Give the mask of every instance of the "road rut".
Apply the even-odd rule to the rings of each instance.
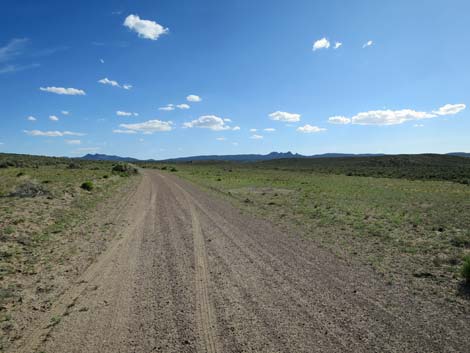
[[[341,260],[302,237],[283,233],[267,222],[245,215],[226,202],[175,176],[154,171],[145,171],[141,183],[129,202],[119,229],[114,230],[121,235],[53,306],[43,321],[32,326],[24,339],[17,342],[16,352],[45,352],[49,353],[80,352],[100,353],[135,352],[375,352],[465,352],[470,342],[470,313],[442,307],[414,295],[406,288],[388,284],[370,269],[350,261]],[[51,322],[52,316],[61,318]]]

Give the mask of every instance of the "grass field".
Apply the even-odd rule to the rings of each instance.
[[[0,161],[0,288],[0,322],[4,335],[12,330],[15,323],[13,312],[25,299],[25,295],[36,295],[53,290],[54,280],[40,280],[50,277],[57,277],[57,267],[68,261],[80,251],[76,241],[77,235],[71,231],[86,223],[96,211],[96,205],[111,196],[115,190],[129,183],[131,178],[122,177],[123,172],[112,172],[113,164],[104,162],[87,162],[56,158],[10,155],[0,154]],[[85,229],[80,235],[79,243],[93,242],[97,239],[90,239],[90,235]],[[27,286],[35,286],[32,291]]]
[[[470,189],[468,185],[452,182],[427,180],[428,169],[421,175],[417,169],[413,172],[416,180],[344,175],[338,172],[344,167],[339,160],[339,167],[330,161],[319,162],[337,169],[335,174],[313,171],[306,160],[296,160],[289,164],[289,159],[251,164],[206,163],[174,165],[178,175],[223,195],[246,211],[259,215],[287,228],[294,229],[344,257],[356,259],[371,265],[390,281],[408,281],[416,285],[417,290],[433,291],[449,300],[461,300],[462,281],[461,270],[464,257],[470,250]],[[370,173],[376,177],[377,168]],[[469,174],[460,175],[467,179]],[[164,168],[169,171],[173,165]],[[453,175],[455,170],[447,169]],[[406,169],[401,175],[408,175]],[[362,168],[364,175],[368,169]],[[364,161],[356,160],[359,165]]]

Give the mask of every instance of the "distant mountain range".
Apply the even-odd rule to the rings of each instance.
[[[88,154],[80,158],[82,159],[89,160],[95,160],[123,162],[137,162],[141,161],[154,162],[158,161],[161,162],[171,162],[175,163],[179,162],[202,161],[225,161],[248,162],[264,161],[268,160],[292,158],[335,158],[358,157],[382,156],[385,154],[358,154],[336,153],[329,153],[313,155],[308,156],[295,153],[290,152],[272,152],[266,155],[258,154],[221,155],[208,155],[184,157],[161,160],[156,160],[152,159],[146,160],[140,160],[135,158],[101,154]],[[446,153],[449,155],[470,158],[470,153],[459,152]]]

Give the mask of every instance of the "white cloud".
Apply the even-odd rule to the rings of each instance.
[[[369,47],[373,45],[375,43],[371,40],[367,41],[363,46],[363,48]]]
[[[250,139],[258,139],[256,140],[260,139],[263,139],[263,136],[262,135],[254,134],[251,136],[250,135]]]
[[[223,120],[226,122],[231,122],[233,121],[229,118],[224,118]]]
[[[137,132],[133,130],[125,130],[119,129],[115,129],[111,132],[121,134],[136,134]]]
[[[175,110],[175,106],[172,104],[167,104],[169,105],[162,107],[157,108],[162,111],[171,111]]]
[[[75,145],[79,145],[81,144],[81,140],[77,139],[72,139],[70,140],[66,140],[64,141],[68,144]]]
[[[269,113],[269,117],[273,120],[277,121],[292,122],[296,122],[300,121],[300,119],[301,115],[299,114],[292,113],[279,111],[277,111],[270,114]]]
[[[321,128],[316,126],[312,126],[312,125],[307,124],[305,125],[297,128],[297,131],[304,133],[316,133],[324,131],[326,131],[326,129],[325,128]]]
[[[26,45],[29,43],[29,39],[25,38],[15,38],[11,40],[5,45],[6,46],[0,47],[0,63],[8,61],[22,54]]]
[[[59,121],[59,118],[57,116],[53,115],[51,115],[50,117],[49,115],[49,120],[54,121]]]
[[[52,86],[50,87],[40,87],[39,90],[44,91],[61,95],[86,95],[85,91],[80,89],[73,88],[69,88],[57,87]]]
[[[101,58],[99,59],[102,64],[103,64],[106,62]]]
[[[351,119],[348,118],[343,116],[333,116],[328,119],[329,123],[336,124],[347,124],[351,123]]]
[[[29,121],[36,121],[37,119],[33,116],[28,116],[27,119]]]
[[[337,49],[341,47],[342,45],[342,43],[340,42],[335,42],[334,47],[334,49]]]
[[[123,85],[119,84],[117,81],[108,79],[107,77],[104,78],[99,80],[98,82],[105,85],[110,85],[110,86],[122,88],[128,90],[132,88],[132,85],[125,84]]]
[[[64,115],[68,115],[71,113],[68,111],[63,110],[60,112]]]
[[[219,141],[224,141],[227,139],[224,137],[217,137],[216,140]]]
[[[273,128],[272,128],[265,128],[264,131],[269,132],[273,132],[277,130]]]
[[[187,103],[184,103],[176,105],[177,108],[180,109],[185,110],[190,109],[190,105],[186,104]]]
[[[31,136],[43,136],[52,137],[73,136],[82,136],[85,134],[81,133],[74,132],[68,131],[51,131],[31,130],[24,130],[24,133]]]
[[[119,116],[138,116],[139,114],[135,112],[118,111],[116,111],[116,115]]]
[[[214,131],[218,131],[230,129],[230,126],[226,125],[226,123],[223,118],[213,115],[203,115],[205,116],[201,116],[197,119],[190,122],[184,122],[183,127],[187,128],[191,128],[195,127],[200,128],[206,128]]]
[[[239,131],[240,129],[240,127],[238,126],[236,126],[232,128],[232,131]]]
[[[432,112],[416,111],[411,109],[393,110],[378,110],[363,112],[361,112],[350,118],[339,116],[329,118],[329,123],[346,124],[350,123],[358,125],[395,125],[404,123],[408,121],[428,119],[446,115],[453,115],[458,113],[466,108],[466,104],[447,104]]]
[[[327,49],[330,47],[330,43],[325,37],[314,42],[313,47],[313,51],[319,50],[320,49]]]
[[[190,102],[200,102],[202,101],[201,97],[200,97],[196,95],[191,94],[186,97],[186,100]]]
[[[129,124],[119,124],[120,127],[125,129],[143,133],[147,134],[151,134],[155,132],[170,131],[172,130],[172,121],[150,120],[141,123]]]
[[[424,125],[422,124],[414,124],[413,127],[418,128],[424,127]]]
[[[152,40],[156,40],[162,35],[169,33],[169,29],[162,26],[156,22],[149,20],[143,20],[137,15],[130,14],[132,15],[127,16],[123,24],[123,25],[136,32],[139,37]]]
[[[363,125],[392,125],[401,124],[407,121],[424,119],[436,117],[435,114],[407,109],[401,110],[381,110],[362,112],[352,117],[351,120],[352,124]]]
[[[466,105],[464,104],[447,104],[432,112],[435,114],[440,115],[454,115],[458,113],[466,108]]]
[[[251,132],[256,132],[259,130],[255,128],[252,128],[248,130]]]

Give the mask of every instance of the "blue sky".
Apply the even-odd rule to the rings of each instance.
[[[3,15],[0,30],[0,151],[62,156],[80,156],[87,153],[102,153],[143,158],[161,158],[205,154],[263,153],[288,150],[305,154],[332,152],[365,153],[406,153],[470,151],[470,116],[466,106],[470,99],[470,28],[468,21],[470,2],[454,0],[440,1],[314,1],[310,0],[272,1],[263,0],[215,1],[164,0],[154,1],[36,1],[2,0],[0,7]]]

